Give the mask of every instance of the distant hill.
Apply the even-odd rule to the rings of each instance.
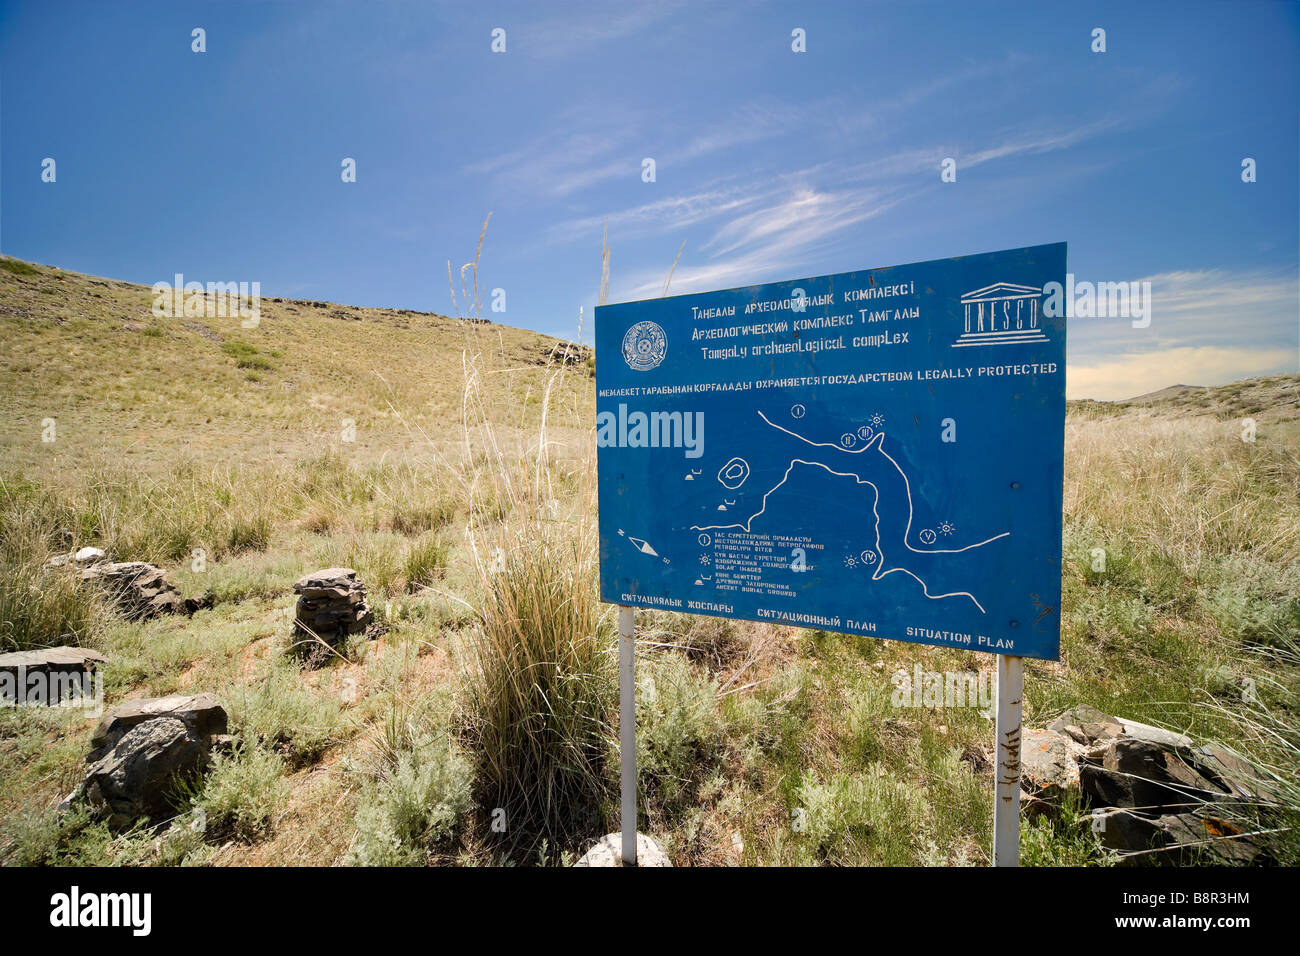
[[[1221,419],[1252,417],[1261,422],[1288,420],[1300,424],[1300,373],[1248,379],[1220,386],[1173,385],[1123,401],[1110,402],[1091,400],[1072,401],[1067,404],[1072,414],[1089,417],[1110,417],[1140,415],[1157,415],[1175,417],[1205,415]]]
[[[5,413],[0,421],[0,453],[13,465],[93,455],[148,462],[180,448],[196,459],[228,458],[240,454],[302,456],[337,445],[351,421],[355,436],[352,452],[362,457],[398,452],[421,442],[420,431],[437,441],[450,441],[461,420],[464,352],[481,352],[487,401],[501,421],[531,427],[540,416],[540,399],[565,353],[576,372],[562,378],[572,395],[551,394],[570,419],[552,410],[551,426],[577,424],[576,412],[595,400],[585,350],[535,332],[487,322],[469,322],[443,315],[263,296],[256,328],[242,328],[239,316],[154,317],[151,288],[0,257],[0,333],[5,341],[0,367]],[[43,422],[55,421],[57,441],[42,443]]]
[[[1208,386],[1201,386],[1178,384],[1170,386],[1126,400],[1128,403],[1155,402],[1185,397],[1191,394],[1207,391]]]

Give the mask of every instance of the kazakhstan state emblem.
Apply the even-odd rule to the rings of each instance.
[[[666,352],[666,336],[663,330],[657,323],[650,321],[644,321],[634,324],[625,334],[622,344],[622,351],[626,362],[633,370],[644,371],[657,367],[664,359]]]

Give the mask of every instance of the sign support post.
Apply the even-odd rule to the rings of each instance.
[[[620,605],[618,614],[619,636],[620,714],[621,831],[621,849],[623,866],[637,865],[637,787],[634,654],[634,620],[632,607]]]
[[[997,661],[996,764],[995,791],[993,865],[1011,867],[1019,866],[1019,844],[1023,673],[1023,657],[999,654]]]

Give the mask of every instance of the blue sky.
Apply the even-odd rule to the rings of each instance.
[[[1068,240],[1070,270],[1083,281],[1152,281],[1151,327],[1135,330],[1125,319],[1076,320],[1070,329],[1070,396],[1120,398],[1178,382],[1210,384],[1300,368],[1299,11],[1294,2],[1057,4],[683,3],[119,3],[0,2],[0,251],[21,258],[147,284],[181,274],[200,281],[261,281],[261,293],[451,313],[446,270],[472,259],[482,220],[491,211],[479,284],[506,289],[505,323],[576,338],[579,306],[590,319],[600,278],[601,225],[608,221],[613,301],[656,296],[683,241],[673,294]],[[40,182],[42,158],[56,158],[57,183]],[[357,183],[340,181],[342,158],[356,158]],[[1258,182],[1241,182],[1242,158],[1257,160]],[[207,53],[191,53],[192,28],[206,29]],[[939,181],[944,157],[957,160],[957,182]],[[1090,51],[1093,28],[1106,29],[1107,53]],[[807,53],[791,52],[793,28],[806,30]],[[491,30],[506,30],[506,53],[491,52]],[[642,182],[643,158],[656,159],[656,182]]]

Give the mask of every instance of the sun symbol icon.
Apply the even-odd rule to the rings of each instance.
[[[857,567],[858,561],[856,557],[852,555],[845,556],[844,563],[845,567],[851,569]]]
[[[943,520],[937,527],[938,533],[948,536],[952,535],[955,530],[955,524],[947,520]]]
[[[702,565],[706,565],[710,564],[710,558],[708,554],[701,554],[699,557],[699,563]]]
[[[885,417],[879,413],[874,413],[870,420],[872,427],[878,429],[885,423]]]

